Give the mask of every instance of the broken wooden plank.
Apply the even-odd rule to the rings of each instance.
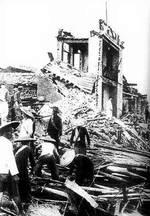
[[[82,197],[89,203],[90,203],[90,204],[93,208],[97,208],[98,206],[98,205],[94,199],[84,190],[77,184],[73,181],[70,181],[68,178],[65,183],[65,185],[66,187]]]
[[[118,194],[114,196],[114,194],[106,194],[104,195],[100,195],[96,198],[99,200],[105,198],[117,198],[115,199],[119,198],[123,198],[124,195],[122,194]],[[147,194],[137,193],[128,193],[126,194],[128,198],[132,198],[130,197],[140,199],[141,198],[142,199],[147,198]]]
[[[124,183],[128,183],[128,181],[120,177],[117,177],[107,173],[100,171],[99,170],[99,174],[100,174],[110,179],[120,182]],[[98,175],[97,176],[98,178]]]
[[[44,191],[55,194],[57,195],[68,199],[68,194],[65,192],[60,190],[54,189],[47,187],[41,187],[42,191]]]
[[[111,146],[106,146],[105,144],[105,146],[101,144],[97,143],[97,147],[104,148],[116,151],[124,152],[138,155],[144,156],[150,158],[150,153],[146,152],[133,150],[129,150],[124,148],[120,148]]]

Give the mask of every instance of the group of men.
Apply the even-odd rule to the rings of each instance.
[[[34,144],[34,135],[35,127],[34,116],[31,110],[22,107],[20,109],[23,116],[21,122],[17,121],[6,122],[0,126],[0,156],[1,160],[0,167],[0,193],[3,194],[8,193],[11,199],[14,200],[18,208],[18,212],[22,212],[22,203],[29,203],[31,199],[31,186],[29,178],[29,166],[28,161],[30,161],[30,173],[42,177],[42,168],[44,164],[46,164],[51,173],[51,177],[56,180],[59,180],[59,175],[58,171],[57,162],[59,165],[61,156],[60,153],[60,138],[62,134],[63,127],[62,122],[60,115],[60,111],[58,107],[53,107],[51,116],[48,123],[47,132],[48,135],[40,138],[40,144],[36,146]],[[70,146],[74,146],[75,157],[71,160],[69,165],[70,171],[69,175],[80,185],[83,185],[87,180],[89,180],[87,184],[91,184],[93,179],[93,173],[94,171],[93,164],[90,160],[86,155],[86,139],[88,144],[90,147],[90,139],[87,130],[78,121],[78,125],[72,130],[70,141]],[[37,153],[38,149],[41,149],[38,159],[35,157],[35,153]],[[17,134],[17,138],[13,135]],[[17,133],[15,131],[17,129]]]

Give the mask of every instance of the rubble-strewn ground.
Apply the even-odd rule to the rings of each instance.
[[[109,119],[104,113],[97,110],[95,104],[95,95],[88,94],[82,91],[77,88],[73,88],[58,80],[55,80],[56,88],[63,98],[54,104],[46,103],[37,114],[35,137],[37,139],[36,146],[41,140],[38,138],[46,134],[47,124],[51,114],[51,106],[58,106],[61,111],[61,115],[63,122],[63,134],[61,138],[61,154],[70,149],[70,138],[72,129],[75,125],[76,116],[77,117],[84,119],[84,125],[87,129],[90,135],[91,145],[86,154],[93,160],[95,170],[94,175],[94,180],[90,187],[82,187],[98,204],[100,208],[111,215],[115,215],[126,216],[131,214],[137,216],[141,213],[146,216],[150,215],[149,209],[148,207],[150,203],[150,147],[150,131],[148,125],[145,124],[143,115],[141,114],[128,113],[119,119],[115,118]],[[30,175],[32,187],[33,203],[30,205],[26,215],[31,216],[38,215],[42,216],[57,215],[62,215],[67,216],[67,210],[71,208],[70,201],[66,192],[66,187],[64,183],[68,175],[68,168],[58,165],[60,177],[59,181],[52,180],[49,171],[44,167],[42,178],[38,178]]]
[[[149,170],[150,164],[150,159],[149,130],[147,126],[144,122],[144,116],[137,114],[129,113],[121,117],[121,119],[117,119],[114,117],[110,119],[102,112],[98,112],[94,107],[94,98],[91,97],[82,92],[77,89],[68,89],[63,101],[59,101],[55,104],[59,107],[62,112],[63,126],[63,134],[61,138],[61,145],[62,153],[66,151],[71,147],[69,142],[73,126],[74,128],[75,117],[77,116],[84,119],[84,125],[88,130],[91,141],[91,147],[88,149],[87,154],[93,161],[95,169],[94,181],[91,187],[84,187],[85,190],[92,196],[102,209],[106,210],[114,214],[119,207],[122,208],[122,212],[115,215],[130,215],[129,211],[134,211],[133,215],[141,215],[136,211],[139,210],[142,214],[150,200],[150,193],[149,184],[150,174]],[[52,199],[63,202],[63,205],[66,201],[66,197],[56,196],[56,192],[47,190],[47,188],[52,188],[58,190],[65,191],[65,186],[56,182],[50,182],[48,181],[50,174],[46,172],[45,174],[45,180],[32,180],[44,188],[40,194],[45,197],[44,199],[52,202]],[[43,118],[37,130],[37,137],[44,134],[47,123],[49,117],[45,119]],[[64,180],[67,176],[67,170],[59,165],[60,177]],[[50,115],[52,104],[47,104],[43,110],[44,116]],[[124,210],[121,206],[121,202],[124,198],[125,193],[127,197],[127,200],[124,206]],[[39,128],[43,128],[39,134]],[[145,213],[144,215],[149,215],[149,213]]]
[[[60,212],[59,211],[59,207],[55,205],[47,204],[37,204],[39,203],[31,205],[30,205],[28,210],[26,214],[28,216],[49,216],[47,215],[54,216],[61,216]]]

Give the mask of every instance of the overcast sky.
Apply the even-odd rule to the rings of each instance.
[[[56,58],[56,37],[59,28],[62,28],[67,31],[71,31],[74,36],[85,37],[89,37],[89,31],[98,28],[98,22],[99,18],[106,19],[106,0],[53,0],[0,0],[0,67],[5,67],[9,65],[15,65],[13,66],[21,65],[32,66],[37,68],[41,68],[49,62],[47,52],[51,51]],[[150,85],[148,86],[150,82],[150,76],[148,75],[150,71],[150,63],[149,59],[150,53],[150,0],[107,0],[108,24],[120,35],[121,40],[125,41],[125,48],[123,52],[123,72],[129,82],[136,83],[138,84],[138,90],[143,94],[150,94]]]

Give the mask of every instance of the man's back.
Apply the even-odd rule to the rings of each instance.
[[[90,143],[90,141],[88,133],[86,128],[82,126],[77,126],[77,127],[73,129],[71,137],[71,145],[74,141],[76,147],[78,145],[85,147],[86,147],[86,139],[87,141],[88,146]]]

